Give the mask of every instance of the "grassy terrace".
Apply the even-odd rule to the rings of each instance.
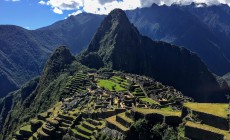
[[[30,132],[32,133],[31,126],[32,125],[27,125],[23,127],[19,130]]]
[[[230,133],[229,135],[228,131],[223,130],[213,127],[203,124],[196,123],[188,121],[186,124],[186,126],[192,127],[195,128],[204,130],[212,132],[219,134],[221,134],[225,136],[229,139],[230,137]]]
[[[81,125],[79,125],[78,128],[81,129],[81,130],[86,132],[90,134],[91,136],[93,133],[94,132],[86,128]]]
[[[93,125],[85,121],[84,120],[83,124],[93,129],[96,129],[96,126]]]
[[[117,115],[126,121],[126,122],[133,123],[133,120],[129,118],[125,115],[125,111],[124,113],[121,113]]]
[[[134,111],[139,112],[145,115],[154,113],[158,114],[162,114],[164,116],[181,116],[181,112],[179,111],[169,111],[165,110],[151,109],[136,108],[134,108]]]
[[[86,139],[90,139],[90,137],[78,132],[75,128],[73,129],[71,129],[74,133]]]
[[[113,116],[106,119],[109,123],[116,125],[120,130],[125,131],[123,132],[130,130],[124,126],[116,121],[116,116]]]
[[[46,137],[49,137],[49,135],[44,132],[43,132],[42,128],[40,128],[37,130],[38,134],[39,134]]]
[[[152,104],[159,104],[159,103],[155,101],[150,98],[140,98],[140,100],[146,103],[146,102]]]
[[[114,91],[114,89],[117,91],[121,91],[126,90],[126,89],[122,87],[117,83],[114,82],[110,80],[98,80],[97,84],[101,87],[103,87],[111,91]]]
[[[216,116],[222,117],[223,118],[227,118],[228,108],[228,104],[222,104],[206,103],[185,103],[184,106],[192,110],[202,112]]]
[[[170,107],[168,106],[166,107],[160,108],[160,110],[167,111],[172,111],[174,110]]]

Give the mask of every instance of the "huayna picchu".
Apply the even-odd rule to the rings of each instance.
[[[141,35],[134,25],[130,23],[124,12],[119,9],[115,9],[104,19],[90,43],[87,49],[75,57],[70,52],[64,45],[56,49],[47,62],[40,77],[37,77],[25,84],[18,90],[9,94],[0,100],[0,140],[7,140],[93,140],[191,140],[229,140],[230,136],[229,132],[230,128],[229,122],[230,118],[227,95],[230,89],[224,80],[218,79],[211,73],[197,55],[183,48],[163,42],[157,42]],[[208,103],[196,103],[198,102],[210,102]]]

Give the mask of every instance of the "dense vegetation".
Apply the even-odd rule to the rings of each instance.
[[[207,6],[196,8],[196,4],[192,4],[187,6],[176,5],[168,6],[162,6],[152,5],[151,7],[127,11],[126,12],[129,19],[139,30],[142,34],[148,36],[154,40],[159,40],[164,41],[184,47],[198,54],[212,72],[222,76],[230,70],[228,47],[229,41],[229,7],[225,5],[211,6]],[[31,31],[15,26],[1,26],[0,29],[1,33],[0,38],[0,62],[1,66],[0,71],[0,97],[4,96],[8,93],[18,88],[27,81],[36,76],[40,75],[49,54],[57,47],[61,45],[67,45],[74,54],[78,53],[88,46],[88,44],[104,17],[105,16],[84,13],[76,16],[72,16],[47,27]],[[95,54],[91,53],[85,56],[88,58],[84,60],[95,68],[95,63],[90,63],[89,58],[97,60],[98,68],[103,66],[100,57]],[[4,86],[6,82],[8,86]]]
[[[12,93],[8,96],[4,98],[0,101],[1,117],[0,115],[1,121],[1,139],[3,139],[11,134],[12,134],[12,130],[17,128],[19,124],[27,122],[29,118],[34,117],[40,112],[44,111],[60,100],[63,92],[63,87],[68,79],[68,76],[77,71],[86,69],[78,63],[73,61],[73,57],[68,50],[64,47],[59,47],[54,53],[47,62],[47,64],[40,78],[31,81],[19,90]]]
[[[1,25],[0,28],[1,33],[0,36],[0,82],[0,97],[4,97],[9,92],[17,89],[23,84],[32,78],[41,74],[46,61],[54,49],[62,45],[68,45],[72,53],[76,54],[85,48],[99,25],[104,16],[97,16],[90,14],[82,14],[76,17],[72,16],[66,20],[60,21],[50,26],[35,30],[27,30],[20,27],[7,25]]]
[[[223,88],[219,84],[216,79],[201,60],[200,60],[196,54],[190,52],[186,49],[162,42],[153,41],[147,37],[141,36],[138,30],[131,24],[123,11],[119,10],[115,10],[105,18],[88,47],[86,51],[81,54],[80,59],[81,63],[92,68],[97,68],[99,66],[126,72],[150,76],[166,84],[171,85],[181,90],[184,94],[193,98],[197,101],[206,102],[226,102],[226,98],[225,96],[226,90],[224,86]],[[88,56],[92,54],[101,61],[94,61]],[[93,67],[91,63],[97,66],[97,67]],[[97,62],[100,62],[98,66]]]
[[[228,104],[204,104],[190,103],[192,100],[206,102],[224,102],[227,100],[225,96],[227,90],[222,88],[203,62],[194,54],[185,49],[166,43],[153,41],[147,37],[141,35],[135,26],[130,23],[123,10],[117,9],[109,14],[104,20],[89,45],[87,49],[75,58],[66,47],[62,46],[56,49],[47,61],[40,77],[32,79],[18,90],[1,99],[0,102],[0,139],[5,140],[12,139],[76,139],[98,139],[102,140],[111,138],[119,140],[127,139],[147,139],[166,140],[187,139],[186,136],[195,140],[198,136],[193,134],[198,131],[205,137],[212,135],[219,138],[229,137],[228,132],[229,128],[227,112]],[[163,85],[166,83],[171,86]]]

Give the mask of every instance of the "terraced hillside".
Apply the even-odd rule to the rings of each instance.
[[[61,139],[65,137],[74,137],[80,139],[101,139],[105,138],[105,132],[112,134],[109,136],[116,134],[114,137],[118,139],[126,139],[132,131],[132,126],[140,119],[145,119],[151,122],[151,117],[156,118],[157,122],[162,123],[166,123],[171,126],[178,126],[181,122],[180,111],[169,104],[165,105],[161,105],[159,101],[151,99],[145,92],[139,82],[130,77],[137,77],[141,78],[141,76],[121,73],[113,72],[107,73],[107,76],[99,73],[88,73],[80,71],[69,77],[63,92],[64,92],[62,98],[50,109],[38,115],[27,123],[25,122],[13,135],[14,140],[27,139],[40,139],[44,140],[55,139]],[[186,101],[187,97],[181,104]],[[169,110],[165,110],[166,106]]]
[[[50,109],[38,115],[27,123],[25,123],[14,132],[13,139],[16,140],[26,139],[33,140],[56,140],[68,138],[73,138],[85,140],[108,139],[138,139],[142,134],[140,129],[146,129],[146,136],[158,139],[154,131],[161,132],[161,139],[165,136],[175,134],[176,139],[183,139],[187,140],[188,138],[201,140],[205,140],[207,137],[212,136],[213,140],[220,139],[228,139],[230,135],[228,132],[229,128],[228,117],[228,104],[214,104],[196,103],[188,102],[193,99],[184,96],[178,91],[171,87],[166,86],[150,78],[143,76],[116,72],[98,73],[92,73],[80,71],[69,77],[63,92],[63,97]],[[198,133],[204,136],[202,137],[194,135]],[[146,122],[146,126],[139,127]],[[135,135],[137,132],[138,136]]]
[[[184,114],[181,116],[186,116],[187,120],[188,120],[185,125],[185,136],[190,138],[193,139],[205,140],[208,138],[211,140],[229,140],[230,138],[229,129],[230,131],[229,122],[230,118],[229,117],[229,105],[227,104],[217,104],[197,103],[186,103],[182,112]]]

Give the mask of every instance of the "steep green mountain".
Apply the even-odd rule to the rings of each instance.
[[[0,140],[6,140],[11,139],[16,140],[25,139],[60,140],[72,137],[83,139],[107,139],[114,136],[117,140],[126,138],[131,139],[137,137],[132,135],[128,135],[138,130],[138,135],[142,133],[137,126],[142,124],[144,118],[142,117],[135,119],[133,113],[147,115],[143,111],[149,111],[149,115],[156,113],[161,116],[157,121],[162,130],[162,137],[168,136],[166,127],[170,128],[169,133],[173,126],[178,126],[181,121],[180,116],[183,103],[193,99],[183,96],[183,94],[172,87],[166,86],[156,80],[139,75],[125,73],[103,69],[96,72],[96,70],[87,68],[76,61],[67,48],[62,46],[55,50],[47,62],[41,76],[33,79],[24,85],[18,90],[10,94],[0,100]],[[147,138],[155,134],[149,129],[155,123],[149,120],[147,132]],[[167,118],[167,124],[161,124],[164,117]],[[124,123],[120,120],[113,120],[120,117],[125,119]],[[134,103],[136,105],[135,110],[129,110]],[[170,117],[175,118],[174,122],[170,121]],[[119,129],[113,128],[114,124]],[[158,91],[158,94],[154,94],[154,91]],[[140,84],[144,82],[146,84]],[[176,137],[176,131],[174,136]]]
[[[190,5],[186,6],[181,5],[163,6],[152,5],[151,7],[135,9],[136,10],[126,11],[127,15],[131,22],[137,27],[141,34],[148,36],[154,40],[159,40],[187,48],[189,50],[196,53],[204,62],[210,70],[218,75],[222,75],[230,71],[229,56],[229,36],[230,28],[228,24],[229,22],[229,8],[227,5],[205,6],[199,7],[194,2]],[[0,97],[4,97],[8,93],[16,89],[33,77],[41,74],[44,65],[50,53],[57,47],[61,45],[69,46],[71,52],[75,54],[87,47],[89,42],[99,26],[104,17],[105,16],[83,13],[78,15],[70,17],[47,27],[35,30],[28,30],[15,26],[0,26],[1,35],[0,36]]]
[[[224,90],[222,90],[216,79],[207,68],[204,63],[200,60],[198,56],[185,49],[163,42],[157,42],[152,40],[145,36],[141,36],[139,32],[129,21],[125,13],[121,10],[118,9],[111,12],[103,21],[91,42],[87,50],[81,54],[80,61],[85,65],[89,67],[98,68],[106,67],[111,69],[153,77],[165,84],[173,86],[183,92],[187,96],[194,98],[196,101],[205,102],[222,102],[226,101]]]
[[[102,20],[103,16],[97,16],[90,14],[82,14],[75,17],[72,16],[65,20],[57,22],[50,26],[35,30],[27,30],[20,27],[7,25],[1,25],[0,30],[1,34],[0,35],[0,97],[4,97],[8,92],[15,90],[27,81],[36,76],[40,75],[46,61],[51,52],[57,47],[61,45],[68,45],[72,53],[76,54],[80,52],[85,46],[87,46],[91,38]]]
[[[0,108],[1,112],[0,121],[0,129],[1,131],[0,135],[0,139],[4,139],[10,135],[8,134],[12,134],[12,130],[17,129],[18,125],[28,121],[31,117],[35,117],[38,113],[46,110],[50,108],[54,104],[60,100],[61,95],[63,92],[63,87],[68,79],[69,76],[76,71],[85,69],[79,63],[75,62],[75,58],[70,54],[69,50],[64,47],[58,47],[49,59],[46,64],[41,76],[30,81],[17,91],[11,93],[5,97],[0,100]]]

